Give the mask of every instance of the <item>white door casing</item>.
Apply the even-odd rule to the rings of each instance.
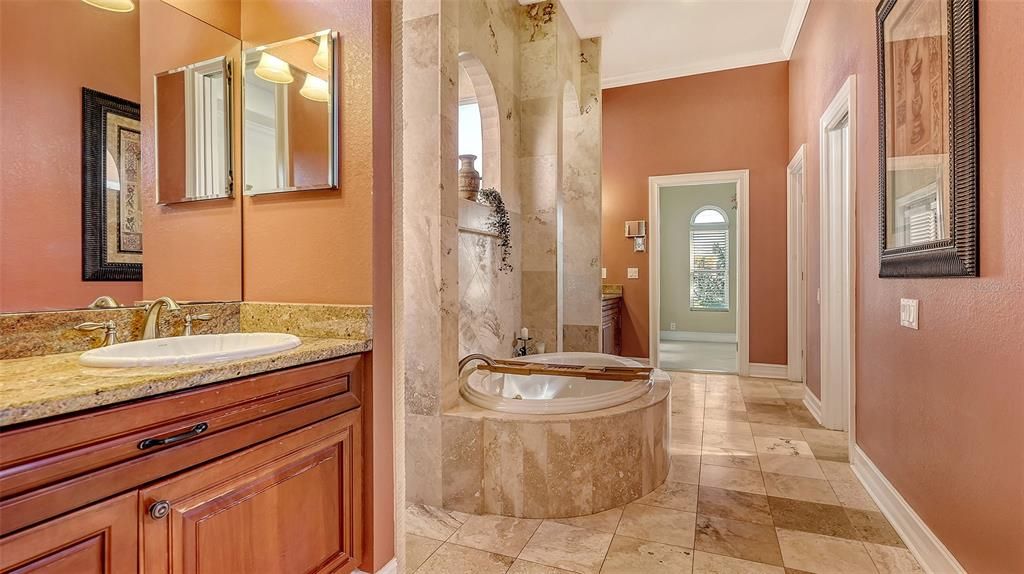
[[[658,347],[660,329],[660,233],[659,228],[660,212],[660,189],[664,187],[725,183],[736,184],[737,206],[737,292],[736,296],[737,316],[736,330],[738,347],[737,360],[737,373],[746,376],[750,373],[749,351],[749,170],[731,170],[733,171],[710,172],[649,177],[649,220],[648,224],[649,244],[649,350],[651,366],[659,366]]]
[[[820,119],[820,250],[821,388],[822,425],[832,429],[849,430],[851,444],[855,441],[855,360],[855,210],[856,76],[849,76]]]

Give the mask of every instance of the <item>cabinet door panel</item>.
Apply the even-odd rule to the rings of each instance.
[[[350,570],[355,567],[358,544],[359,464],[359,415],[357,411],[330,419],[180,475],[144,490],[139,499],[147,508],[164,500],[170,505],[167,515],[159,519],[147,514],[143,519],[144,571],[150,573],[245,572],[292,573]]]
[[[0,572],[7,574],[129,574],[137,572],[138,540],[137,493],[131,492],[55,519],[25,531],[0,539]]]

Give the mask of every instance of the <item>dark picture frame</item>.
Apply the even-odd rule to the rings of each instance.
[[[127,259],[141,260],[141,231],[130,245],[122,245],[121,229],[111,229],[111,224],[119,225],[124,206],[112,203],[107,181],[108,127],[111,113],[121,124],[138,126],[140,119],[140,104],[82,87],[82,281],[142,281],[142,262],[128,262]],[[121,128],[137,137],[138,129]],[[136,188],[135,202],[142,201]],[[112,222],[111,213],[120,216]]]
[[[889,166],[887,162],[888,135],[892,133],[891,118],[887,117],[887,96],[893,87],[887,85],[885,24],[895,5],[934,0],[881,0],[876,9],[879,97],[879,205],[880,277],[975,277],[979,275],[978,216],[978,151],[977,2],[973,0],[946,0],[948,84],[944,121],[948,145],[948,170],[944,167],[942,177],[948,177],[948,205],[940,206],[940,224],[947,230],[939,240],[889,247]]]

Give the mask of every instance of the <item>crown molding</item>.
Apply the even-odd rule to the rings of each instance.
[[[787,60],[791,57],[794,48],[799,36],[811,0],[794,0],[783,36],[781,49]]]
[[[602,79],[602,88],[606,89],[700,74],[784,61],[788,59],[780,47],[771,49],[744,53],[721,58],[710,59],[685,65],[643,71],[608,77]]]

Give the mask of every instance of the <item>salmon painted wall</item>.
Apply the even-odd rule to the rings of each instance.
[[[217,300],[236,301],[242,299],[242,235],[241,202],[237,197],[231,198],[156,206],[153,88],[154,74],[231,53],[235,70],[239,69],[240,55],[238,39],[160,0],[142,0],[138,5],[141,35],[141,101],[142,107],[144,227],[145,239],[143,295],[147,300],[166,295],[181,300]],[[234,106],[235,141],[239,141],[239,112]],[[234,165],[240,165],[239,145],[233,148]],[[235,102],[240,95],[240,81],[233,84]]]
[[[82,282],[81,223],[82,195],[81,178],[82,86],[137,102],[139,98],[139,13],[115,14],[77,2],[38,0],[30,2],[0,1],[0,51],[4,56],[0,70],[0,261],[0,312],[59,309],[85,307],[98,295],[107,294],[128,305],[142,296],[142,282]],[[107,32],[99,36],[94,32],[100,28]]]
[[[980,278],[878,279],[878,117],[874,3],[812,1],[790,64],[790,156],[802,143],[807,143],[808,257],[812,293],[816,287],[817,273],[819,145],[817,132],[820,116],[848,75],[857,74],[856,195],[857,222],[856,369],[857,443],[968,572],[984,573],[1024,572],[1024,490],[1024,416],[1024,323],[1019,319],[1024,302],[1024,157],[1024,98],[1024,43],[1020,36],[1020,23],[1024,21],[1024,3],[999,0],[979,1]],[[897,321],[901,296],[920,300],[920,330],[902,329]],[[812,303],[808,311],[808,343],[819,337],[817,307]],[[808,363],[817,389],[817,345],[809,345]]]
[[[626,220],[648,219],[648,176],[750,169],[750,361],[754,363],[785,364],[787,360],[786,267],[786,176],[788,135],[788,68],[785,62],[691,76],[612,89],[603,90],[603,135],[602,264],[609,272],[605,282],[624,284],[623,355],[649,357],[649,253],[633,253],[631,241],[623,238],[623,225]],[[639,280],[626,280],[626,267],[639,267]]]
[[[368,0],[337,2],[297,2],[286,0],[243,0],[241,9],[243,39],[246,47],[283,40],[329,28],[339,31],[340,139],[340,189],[289,193],[244,198],[244,269],[245,299],[259,301],[366,304],[372,302],[372,268],[373,109],[371,23],[372,2]]]

